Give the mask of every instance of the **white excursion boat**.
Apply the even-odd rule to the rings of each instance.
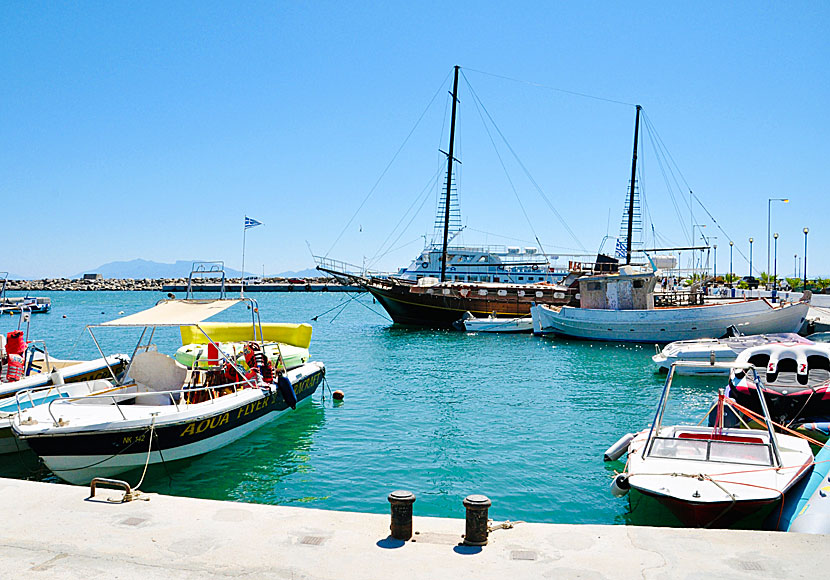
[[[618,273],[579,277],[580,307],[536,305],[531,308],[534,335],[553,334],[579,339],[609,341],[664,343],[682,340],[723,337],[732,326],[744,334],[760,334],[796,332],[803,326],[810,304],[802,302],[791,304],[775,305],[762,298],[718,303],[655,307],[655,288],[659,272],[625,264]]]
[[[729,369],[714,363],[730,362],[735,361],[739,354],[750,348],[763,345],[780,344],[788,345],[801,344],[813,344],[813,342],[795,333],[777,333],[719,338],[675,341],[669,344],[652,357],[660,372],[667,372],[674,362],[700,362],[711,363],[707,366],[680,366],[675,370],[679,375],[729,375]]]
[[[691,527],[728,527],[750,516],[760,521],[781,502],[785,494],[810,471],[814,460],[809,443],[803,438],[776,433],[762,397],[759,402],[763,409],[764,429],[741,429],[724,427],[724,411],[732,405],[721,390],[716,405],[714,426],[663,424],[674,372],[670,369],[652,426],[632,436],[626,436],[606,452],[606,459],[615,460],[627,451],[628,457],[624,473],[617,475],[612,484],[612,494],[619,496],[631,489],[668,507],[684,525]],[[751,366],[745,370],[752,372]]]
[[[205,370],[190,371],[171,357],[153,350],[150,344],[155,328],[189,326],[208,336],[200,322],[242,301],[249,303],[252,314],[252,330],[259,323],[257,302],[247,299],[165,300],[150,309],[87,329],[110,327],[144,328],[124,377],[114,388],[100,394],[57,398],[45,404],[23,409],[14,416],[12,428],[16,437],[29,445],[58,477],[70,483],[85,484],[97,477],[109,477],[151,464],[191,457],[214,450],[239,439],[267,422],[283,417],[300,403],[308,401],[324,378],[325,366],[318,362],[308,362],[283,374],[276,372],[261,352],[261,342],[249,345],[256,353],[257,364],[250,371],[222,353],[212,339],[207,338],[220,353],[222,364]]]
[[[503,333],[530,333],[532,330],[532,320],[529,316],[512,318],[503,318],[492,315],[488,317],[475,317],[471,313],[467,312],[454,326],[459,330],[470,332]]]

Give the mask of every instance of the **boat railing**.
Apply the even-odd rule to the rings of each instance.
[[[193,298],[193,285],[194,277],[198,277],[201,282],[205,278],[220,278],[220,298],[226,298],[226,275],[224,269],[224,261],[194,261],[192,265],[191,271],[188,277],[186,296],[187,299]]]
[[[653,293],[655,308],[703,305],[705,296],[702,290],[690,290],[688,291],[680,291],[658,292]]]
[[[380,277],[384,278],[390,275],[388,272],[384,272],[372,270],[346,262],[322,256],[313,256],[318,270],[337,276],[339,275],[349,277]]]
[[[238,382],[215,385],[208,385],[184,387],[180,389],[165,391],[153,391],[106,393],[60,397],[49,401],[47,408],[54,425],[58,426],[62,424],[61,418],[55,416],[53,409],[54,403],[63,404],[75,402],[94,403],[100,400],[111,400],[111,405],[117,408],[122,419],[128,420],[122,408],[123,401],[150,395],[166,395],[170,400],[172,405],[180,412],[182,404],[186,409],[191,405],[200,404],[207,401],[191,402],[187,399],[193,399],[196,393],[206,393],[210,402],[215,403],[220,397],[236,393],[245,388],[252,388],[253,383],[249,380],[238,381]],[[136,383],[131,383],[116,388],[120,390],[137,384]],[[216,391],[223,391],[231,388],[232,392],[222,393]]]

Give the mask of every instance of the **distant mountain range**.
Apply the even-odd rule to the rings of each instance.
[[[129,261],[117,261],[108,263],[71,276],[71,278],[79,278],[88,273],[95,273],[100,274],[105,278],[128,279],[157,278],[186,278],[191,272],[193,261],[180,260],[170,264],[138,259]],[[289,271],[273,274],[267,274],[266,277],[310,277],[321,276],[320,272],[313,268],[296,271]],[[239,277],[242,272],[225,266],[225,273],[227,277]],[[246,271],[247,276],[256,276],[255,272]]]

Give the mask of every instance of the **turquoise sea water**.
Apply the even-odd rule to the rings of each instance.
[[[263,322],[308,322],[313,325],[312,358],[326,363],[329,387],[345,391],[345,402],[335,404],[319,390],[309,404],[231,445],[201,457],[151,469],[142,487],[144,491],[216,499],[381,513],[388,513],[387,493],[401,487],[417,494],[416,515],[463,517],[462,499],[470,493],[483,493],[492,499],[491,518],[540,522],[675,525],[675,520],[666,511],[638,509],[630,516],[628,499],[613,498],[608,489],[614,469],[622,469],[623,463],[603,464],[602,453],[623,434],[645,428],[651,421],[664,379],[653,371],[653,345],[596,344],[519,335],[476,335],[450,331],[413,329],[391,325],[368,294],[351,301],[346,294],[262,293],[249,295],[258,301]],[[102,322],[149,307],[164,295],[156,292],[42,292],[52,297],[52,313],[32,315],[30,339],[46,339],[51,357],[92,358],[100,356],[83,328],[88,324]],[[701,418],[715,397],[719,379],[685,380],[676,390],[676,419]],[[31,455],[1,456],[0,475],[56,481]],[[103,329],[95,332],[105,352],[131,352],[139,336],[135,330]],[[177,329],[158,330],[154,340],[161,351],[172,355],[181,343]],[[251,314],[240,304],[213,319],[247,321]],[[17,328],[18,316],[2,316],[0,332]],[[130,473],[124,479],[136,483],[141,473]],[[310,320],[344,302],[344,307]]]

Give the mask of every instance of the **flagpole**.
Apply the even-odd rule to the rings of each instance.
[[[244,298],[244,277],[245,251],[246,233],[248,228],[246,227],[245,220],[243,223],[243,239],[242,262],[242,273],[240,283],[240,298]]]

